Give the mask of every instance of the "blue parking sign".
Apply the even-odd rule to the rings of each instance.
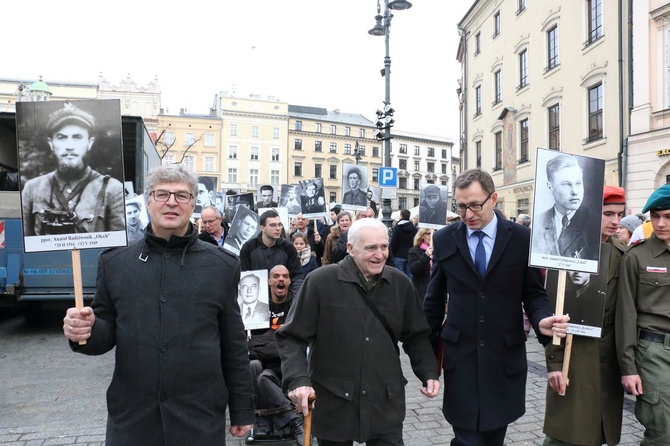
[[[380,187],[397,187],[398,178],[397,171],[398,169],[394,167],[379,167],[379,183]]]

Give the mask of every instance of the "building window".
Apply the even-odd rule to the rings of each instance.
[[[402,154],[407,154],[407,144],[399,144],[399,153]]]
[[[494,170],[498,170],[502,169],[502,131],[500,131],[495,133],[495,163]]]
[[[209,172],[213,172],[214,170],[214,157],[210,156],[205,156],[204,159],[204,171]]]
[[[427,165],[427,171],[430,173],[434,173],[435,171],[435,163],[431,162],[428,162]]]
[[[364,145],[358,145],[358,148],[357,148],[359,156],[363,157],[366,156],[366,146]]]
[[[414,147],[414,155],[416,156],[420,156],[420,146],[416,145]]]
[[[414,190],[419,190],[420,188],[420,179],[418,178],[414,178],[414,182],[413,180],[414,186]]]
[[[603,137],[603,85],[601,83],[593,87],[589,88],[588,92],[589,96],[589,128],[588,141],[592,141]]]
[[[516,14],[518,15],[526,9],[526,0],[518,0],[517,9],[517,10]]]
[[[330,165],[329,168],[330,168],[329,177],[331,179],[337,179],[337,165]]]
[[[314,151],[315,150],[317,152],[322,152],[322,141],[315,141]]]
[[[192,156],[185,156],[184,159],[184,165],[187,170],[193,171],[194,169],[194,157]]]
[[[346,126],[345,129],[345,136],[350,137],[351,135],[351,127]]]
[[[402,189],[407,189],[407,178],[402,177],[400,178],[399,179],[399,188]]]
[[[419,199],[420,198],[416,197],[414,198],[413,199],[413,206],[415,207],[419,206],[420,202],[419,204]]]
[[[295,126],[294,130],[297,131],[302,131],[303,127],[303,125],[302,121],[295,121]]]
[[[379,169],[377,168],[373,168],[372,171],[372,181],[374,182],[378,182],[378,175]]]
[[[280,129],[279,127],[275,127],[274,126],[272,136],[273,134],[273,139],[280,139]]]
[[[549,149],[556,150],[560,150],[560,107],[558,103],[548,108],[548,118],[549,140]]]
[[[294,150],[302,150],[302,140],[300,139],[295,139],[294,144]]]
[[[372,150],[372,155],[374,158],[378,158],[379,156],[379,147],[373,147]]]
[[[441,152],[441,157],[442,159],[446,159],[447,157],[447,149],[442,149]]]
[[[441,163],[441,173],[443,174],[447,174],[447,164],[443,163]]]
[[[587,43],[592,43],[599,39],[603,36],[602,9],[602,0],[588,0],[588,12],[589,28],[588,32],[589,34]]]
[[[205,135],[205,138],[204,145],[208,147],[214,147],[215,145],[215,135],[213,134],[209,134],[209,133]]]
[[[495,71],[494,76],[494,105],[502,102],[502,76],[500,68],[499,70]]]
[[[427,156],[430,157],[435,157],[435,149],[430,147],[428,148],[427,149]]]
[[[475,116],[477,116],[481,115],[482,111],[482,96],[481,85],[479,85],[475,87]]]
[[[337,133],[337,126],[335,125],[330,125],[330,132],[332,135],[336,135]]]
[[[474,54],[475,56],[479,54],[481,50],[481,33],[479,32],[475,34],[475,52]]]
[[[366,136],[366,129],[359,129],[359,137],[361,138],[365,138]]]
[[[529,199],[527,198],[523,198],[518,200],[517,201],[517,209],[518,213],[528,213],[530,208],[529,205]]]
[[[520,132],[520,155],[519,162],[525,162],[529,160],[528,156],[529,154],[529,123],[528,119],[524,119],[519,122]]]
[[[318,163],[314,165],[314,177],[317,178],[321,178],[322,176],[322,164]]]
[[[174,155],[165,155],[162,160],[162,164],[165,165],[169,165],[174,164]]]
[[[558,66],[559,62],[559,52],[558,31],[558,27],[559,26],[555,25],[547,31],[547,65],[546,72]]]
[[[405,159],[400,159],[399,162],[399,169],[402,170],[407,170],[407,160]]]
[[[175,142],[175,136],[174,132],[165,132],[164,135],[164,141],[167,146],[170,146],[174,144]]]
[[[259,127],[257,126],[252,126],[252,137],[257,138],[259,137]]]
[[[346,155],[350,155],[352,154],[351,147],[352,147],[350,143],[345,143],[344,146],[344,154]]]
[[[414,171],[416,172],[420,171],[420,162],[417,160],[415,160],[414,163]]]
[[[332,203],[336,202],[337,198],[336,197],[336,192],[329,192],[329,197],[330,203]]]
[[[302,162],[294,162],[294,176],[298,177],[302,177]]]
[[[228,183],[237,183],[237,168],[229,168],[228,171]]]
[[[259,182],[259,170],[257,169],[250,169],[250,176],[249,174],[250,184],[253,185],[257,185]]]
[[[271,151],[271,161],[279,161],[280,155],[280,149],[278,148],[272,148]]]
[[[195,137],[194,133],[185,133],[184,141],[184,145],[186,146],[190,146],[194,144],[195,144]]]
[[[528,50],[524,49],[519,55],[519,84],[518,88],[520,89],[528,85]]]
[[[477,141],[475,144],[476,150],[476,155],[475,153],[476,161],[476,168],[481,168],[482,164],[482,145],[481,141]]]
[[[501,28],[500,11],[498,11],[494,14],[493,18],[493,22],[494,26],[493,35],[494,39],[496,37],[500,34]]]
[[[320,123],[316,123],[316,132],[318,133],[322,133],[322,124]]]
[[[280,180],[280,171],[278,170],[271,170],[270,181],[272,185],[278,185]]]
[[[237,124],[230,124],[230,136],[237,136],[237,130],[238,132],[237,125]]]
[[[250,150],[250,160],[255,160],[255,161],[259,160],[259,148],[257,147],[251,147]]]
[[[329,149],[330,153],[337,153],[337,143],[333,142],[332,141],[329,145]]]
[[[407,197],[400,197],[399,200],[399,208],[402,209],[407,209]]]
[[[237,159],[238,149],[239,148],[235,145],[232,145],[228,147],[228,159]]]

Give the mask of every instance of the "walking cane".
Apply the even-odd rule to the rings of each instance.
[[[304,446],[310,446],[311,438],[311,423],[312,413],[313,407],[312,409],[312,404],[316,399],[316,395],[312,394],[308,396],[308,412],[305,416],[303,426],[304,424],[304,436],[303,438],[304,442]]]

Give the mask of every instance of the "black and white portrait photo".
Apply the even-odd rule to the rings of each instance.
[[[419,226],[432,229],[439,229],[446,225],[447,219],[447,210],[448,186],[439,185],[427,183],[420,183],[420,190]]]
[[[204,176],[200,176],[198,179],[198,194],[195,198],[196,204],[193,214],[193,218],[200,218],[200,214],[203,208],[207,206],[216,204],[216,193],[218,180],[216,177]]]
[[[144,194],[125,200],[126,220],[126,229],[128,238],[128,242],[144,239],[145,229],[149,221],[149,218],[144,197]]]
[[[265,328],[269,328],[270,324],[269,298],[268,283],[268,274],[267,270],[252,270],[240,272],[240,279],[238,287],[238,302],[244,325],[245,330]]]
[[[566,271],[565,276],[565,288],[563,313],[570,316],[568,332],[577,335],[599,338],[601,335],[606,298],[608,270],[607,262],[606,261],[598,275],[580,271]],[[548,295],[554,307],[556,302],[559,271],[548,269],[546,279],[546,287]],[[602,245],[602,255],[609,258],[610,245],[606,243]]]
[[[368,206],[367,191],[367,169],[361,167],[357,165],[344,163],[342,169],[343,169],[342,188],[343,193],[342,200],[342,209],[347,210],[366,210]]]
[[[303,194],[301,197],[301,210],[303,217],[308,218],[322,217],[327,215],[326,205],[323,186],[323,180],[319,178],[301,182]]]
[[[21,200],[25,251],[29,252],[124,246],[126,242],[126,228],[124,198],[120,102],[116,100],[17,102],[17,131],[21,183]]]
[[[375,219],[379,214],[379,210],[381,202],[381,195],[382,191],[380,187],[368,185],[366,194],[368,202],[369,207],[374,210],[375,215]]]
[[[301,212],[301,202],[300,204],[301,189],[300,185],[281,185],[281,192],[280,207],[284,207],[288,209],[288,213],[290,217],[294,217]]]
[[[231,224],[230,230],[224,241],[223,248],[226,251],[238,256],[242,245],[247,241],[257,236],[260,231],[259,220],[259,216],[246,206],[240,206],[237,210]]]
[[[237,211],[241,206],[251,211],[254,211],[254,193],[243,193],[245,194],[232,195],[228,195],[226,198],[227,217],[228,221],[232,223]]]
[[[581,271],[597,274],[600,245],[600,233],[603,189],[604,185],[604,160],[543,149],[538,149],[537,160],[531,247],[530,251],[530,266]]]
[[[256,208],[260,216],[261,212],[258,211],[260,208],[274,208],[278,207],[278,203],[276,198],[274,186],[267,184],[258,187]]]

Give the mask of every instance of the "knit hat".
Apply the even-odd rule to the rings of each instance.
[[[642,224],[642,222],[638,216],[636,215],[629,215],[621,219],[620,224],[620,225],[624,227],[632,234],[636,228]]]

